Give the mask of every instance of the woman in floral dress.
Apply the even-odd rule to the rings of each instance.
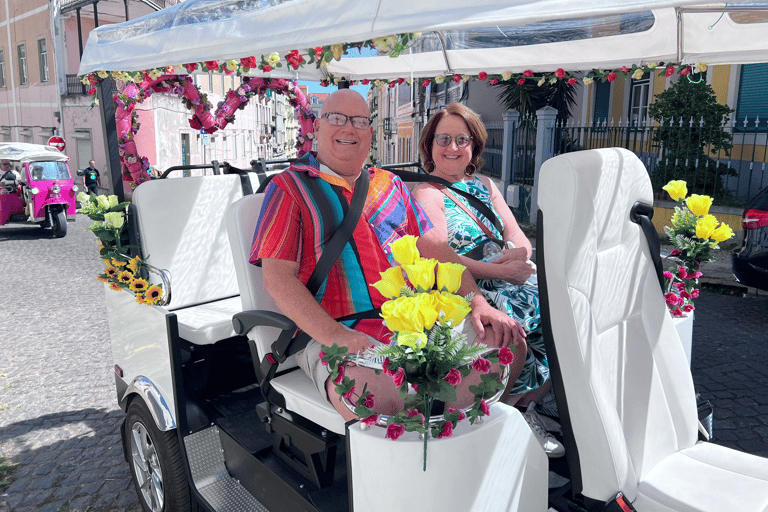
[[[534,404],[546,397],[550,404],[548,412],[552,412],[549,371],[541,330],[538,289],[535,283],[535,268],[530,262],[532,248],[498,189],[488,177],[476,175],[487,134],[477,114],[461,104],[451,104],[433,117],[422,131],[419,147],[426,171],[451,183],[452,188],[472,194],[492,209],[495,219],[490,219],[459,194],[439,185],[425,183],[414,188],[413,195],[423,206],[439,235],[445,238],[475,278],[479,287],[489,302],[522,325],[526,333],[527,352],[520,376],[509,390],[510,394],[505,402],[523,409],[526,419],[549,456],[554,457],[564,454],[564,447],[543,429],[541,420],[533,409]]]

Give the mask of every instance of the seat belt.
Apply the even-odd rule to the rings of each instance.
[[[397,169],[392,169],[387,171],[399,176],[403,181],[426,183],[436,183],[441,185],[455,193],[460,195],[469,201],[470,205],[472,206],[492,223],[499,233],[503,234],[501,222],[489,206],[472,194],[457,188],[453,187],[451,182],[439,177],[427,174],[423,174]]]
[[[664,287],[663,266],[661,261],[660,246],[658,235],[655,228],[652,223],[651,219],[654,211],[652,206],[641,202],[636,202],[633,206],[630,212],[630,220],[635,223],[640,225],[648,243],[651,259],[656,271],[662,293],[665,293]]]

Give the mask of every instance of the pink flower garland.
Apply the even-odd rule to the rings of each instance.
[[[139,128],[138,115],[134,112],[135,106],[156,92],[175,94],[182,96],[185,106],[193,111],[189,123],[191,128],[211,134],[233,122],[235,110],[244,108],[252,96],[265,94],[268,89],[274,90],[279,94],[285,94],[292,106],[296,108],[300,124],[300,128],[296,146],[300,156],[311,150],[314,133],[314,115],[305,95],[293,82],[282,79],[258,78],[244,77],[242,83],[237,89],[228,91],[225,100],[219,103],[214,114],[211,114],[212,105],[207,101],[207,96],[196,87],[191,77],[184,75],[162,75],[156,78],[146,75],[139,84],[128,83],[123,91],[113,96],[116,106],[115,116],[123,179],[130,182],[135,186],[150,179],[148,171],[150,166],[147,158],[139,155],[134,138]]]

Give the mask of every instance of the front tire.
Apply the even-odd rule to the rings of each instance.
[[[52,212],[52,224],[51,228],[52,230],[52,234],[54,238],[61,238],[66,236],[67,230],[67,223],[66,212],[63,210],[61,210],[56,212]]]
[[[176,430],[164,432],[158,429],[147,407],[141,399],[137,399],[132,402],[127,411],[126,428],[126,440],[132,477],[142,508],[146,512],[181,511],[197,512],[199,509],[191,494],[182,458]]]

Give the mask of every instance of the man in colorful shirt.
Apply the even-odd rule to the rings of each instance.
[[[345,89],[328,96],[315,126],[318,148],[317,159],[309,156],[274,178],[267,189],[250,258],[251,263],[262,262],[265,288],[282,312],[313,338],[304,350],[296,355],[298,363],[347,421],[357,418],[340,403],[326,369],[319,362],[320,345],[344,345],[352,353],[361,352],[373,343],[388,342],[390,334],[380,319],[363,320],[349,327],[333,319],[379,307],[386,299],[368,284],[380,280],[379,273],[392,266],[387,244],[405,235],[419,236],[417,245],[421,255],[443,261],[459,262],[453,250],[430,233],[431,224],[400,179],[381,169],[369,169],[370,185],[361,217],[354,230],[352,240],[347,244],[314,298],[307,288],[306,284],[327,242],[346,211],[338,199],[341,195],[348,205],[369,151],[372,137],[368,104],[358,93]],[[515,345],[525,353],[524,334],[521,327],[506,315],[492,308],[483,298],[472,277],[462,279],[461,296],[475,291],[470,320],[479,340],[491,346]],[[361,367],[347,369],[347,374],[361,386],[365,382],[376,397],[376,410],[390,414],[400,410],[402,403],[390,378]],[[334,222],[326,222],[319,213],[317,201],[326,201],[326,209],[333,211]],[[310,196],[310,187],[317,191]]]

